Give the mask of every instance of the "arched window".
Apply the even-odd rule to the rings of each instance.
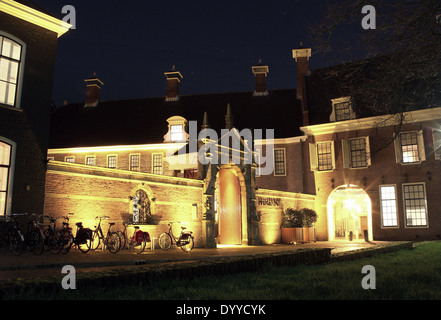
[[[0,104],[5,104],[11,106],[18,106],[19,98],[18,96],[20,84],[20,77],[23,53],[23,45],[0,33]]]
[[[12,162],[12,152],[13,150],[12,145],[0,140],[0,216],[5,216],[8,212],[8,201],[9,197],[8,197],[10,190],[10,181]]]
[[[151,202],[147,193],[142,189],[137,190],[133,199],[133,224],[150,224],[152,217],[151,206]]]

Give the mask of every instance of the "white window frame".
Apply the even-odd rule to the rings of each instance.
[[[65,156],[64,158],[64,162],[71,163],[75,163],[75,156]],[[68,161],[68,159],[72,159],[72,161]]]
[[[418,130],[415,130],[411,131],[404,131],[399,133],[398,136],[395,135],[394,143],[396,162],[397,163],[404,165],[420,164],[422,162],[426,160],[423,131],[422,130],[416,131]],[[401,135],[404,134],[408,134],[410,133],[415,133],[417,138],[417,140],[418,160],[413,162],[404,162],[402,148],[402,144]]]
[[[287,175],[286,164],[286,149],[284,148],[274,148],[273,153],[273,158],[274,170],[273,172],[274,176],[285,176]],[[280,151],[282,150],[283,152],[283,168],[284,172],[285,173],[281,174],[276,173],[276,151]]]
[[[370,140],[369,136],[365,136],[367,137],[359,137],[347,139],[342,139],[343,164],[343,167],[349,169],[363,169],[367,168],[372,165],[371,164],[370,142]],[[356,140],[358,139],[365,139],[366,164],[365,166],[354,167],[353,163],[351,145],[351,141]]]
[[[106,161],[106,166],[107,168],[116,169],[118,165],[118,155],[114,154],[109,154],[108,156],[107,154]],[[115,157],[116,161],[115,159],[115,167],[110,167],[109,164],[109,158],[111,157]]]
[[[168,125],[168,131],[164,137],[164,142],[183,142],[188,141],[189,137],[189,135],[186,131],[185,132],[188,121],[184,118],[180,116],[174,116],[167,119]],[[177,126],[181,126],[182,130],[182,135],[179,139],[173,138],[172,140],[172,128]]]
[[[310,167],[312,171],[319,172],[330,172],[336,169],[335,160],[335,149],[334,140],[331,141],[322,141],[314,143],[310,143],[309,145],[310,161]],[[318,145],[320,144],[324,144],[326,143],[330,143],[331,145],[331,169],[323,170],[319,170],[319,164]]]
[[[86,156],[85,157],[85,164],[91,166],[96,166],[96,156],[94,155],[88,155]],[[93,163],[95,164],[88,164],[88,160],[90,159],[93,159]]]
[[[9,162],[9,172],[6,198],[5,211],[5,215],[2,215],[4,214],[0,212],[0,217],[3,216],[10,216],[11,214],[13,194],[14,180],[15,169],[16,155],[16,151],[17,143],[7,138],[0,136],[0,141],[11,146],[11,152]]]
[[[402,186],[403,211],[404,217],[404,227],[410,229],[421,228],[425,228],[423,229],[429,228],[429,221],[427,203],[427,195],[426,186],[425,182],[416,182],[412,183],[403,183]],[[405,196],[405,186],[409,186],[412,185],[423,185],[424,199],[425,218],[426,224],[424,225],[416,225],[414,226],[410,225],[409,227],[408,222],[406,200],[413,201],[411,200],[415,201],[415,199],[406,199]]]
[[[164,159],[163,159],[164,157],[162,153],[153,153],[152,156],[152,160],[151,164],[152,168],[151,170],[152,174],[163,175]],[[160,172],[155,172],[155,168],[159,168],[159,166],[156,167],[155,164],[155,156],[157,156],[160,155],[161,157],[161,161]]]
[[[140,172],[141,170],[141,154],[139,153],[133,153],[132,155],[132,152],[129,156],[129,171]],[[132,156],[138,156],[138,167],[136,167],[137,168],[138,168],[137,170],[133,170],[132,168]],[[134,169],[135,167],[134,167],[133,167]]]
[[[356,114],[353,110],[351,98],[352,97],[348,96],[346,97],[342,97],[335,99],[331,99],[332,107],[332,112],[330,116],[330,122],[336,122],[345,121],[349,120],[356,119]],[[343,103],[348,103],[349,109],[349,119],[339,120],[337,120],[337,115],[336,106]]]
[[[399,227],[399,220],[398,207],[397,190],[397,186],[394,184],[387,184],[383,185],[379,185],[379,199],[380,209],[381,217],[380,215],[381,223],[381,228],[384,229],[398,229]],[[382,194],[382,188],[384,187],[393,187],[394,189],[394,207],[395,213],[396,225],[394,226],[385,226],[384,223],[384,210]],[[390,201],[392,200],[390,199],[386,199]]]
[[[17,76],[17,80],[15,94],[14,104],[12,105],[4,103],[0,103],[0,106],[5,106],[11,108],[17,109],[21,109],[22,88],[23,88],[24,69],[26,61],[25,60],[27,47],[25,43],[21,40],[12,35],[2,31],[0,31],[0,36],[8,38],[21,46],[21,54],[19,62],[19,66]]]

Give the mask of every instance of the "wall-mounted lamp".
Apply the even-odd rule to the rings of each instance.
[[[427,173],[427,178],[430,182],[432,179],[431,173],[429,170]]]

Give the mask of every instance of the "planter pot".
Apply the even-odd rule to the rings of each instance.
[[[315,235],[315,228],[311,227],[312,228],[282,228],[281,231],[281,242],[284,243],[304,243],[312,241],[316,242]]]

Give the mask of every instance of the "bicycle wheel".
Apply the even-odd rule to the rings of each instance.
[[[63,247],[61,238],[59,233],[55,234],[51,234],[48,238],[46,238],[47,245],[52,254],[59,254],[61,251]]]
[[[87,238],[84,243],[79,243],[78,246],[79,250],[83,253],[86,253],[90,251],[91,249],[91,245],[92,241],[91,238]]]
[[[106,245],[108,250],[112,253],[116,253],[120,250],[121,244],[121,240],[119,235],[115,232],[111,232],[107,235],[106,240]]]
[[[137,254],[141,254],[144,250],[146,246],[146,240],[144,237],[142,241],[136,241],[136,239],[134,240],[133,245],[133,251]]]
[[[20,235],[17,230],[14,230],[9,233],[8,242],[9,240],[9,250],[11,254],[16,255],[20,255],[23,253],[24,249],[24,243]]]
[[[125,234],[121,231],[116,231],[119,236],[120,236],[121,242],[120,250],[126,248],[127,244],[127,240]]]
[[[168,233],[164,233],[160,235],[159,240],[159,244],[161,248],[161,249],[166,250],[170,249],[172,243],[172,239],[170,235]]]
[[[192,236],[188,236],[187,240],[185,241],[189,243],[187,243],[181,246],[181,248],[184,252],[188,252],[192,250],[194,246],[194,237]]]
[[[59,238],[61,249],[61,253],[66,254],[70,251],[71,247],[73,244],[73,236],[71,232],[67,230],[62,230],[60,233],[60,238]]]
[[[90,250],[94,251],[95,250],[98,248],[101,242],[100,235],[99,237],[99,232],[96,230],[95,229],[92,233],[92,240],[90,244]]]
[[[43,253],[44,249],[44,243],[43,238],[41,234],[38,230],[30,230],[28,237],[29,235],[28,241],[29,241],[32,252],[36,255],[40,255]]]

